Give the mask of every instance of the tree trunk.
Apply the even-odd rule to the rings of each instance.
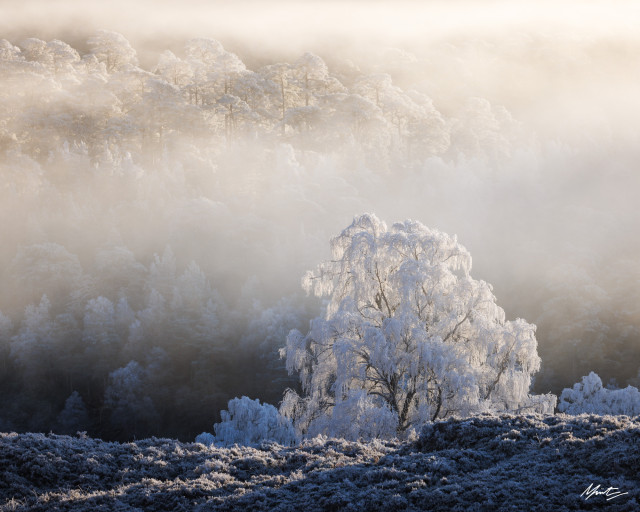
[[[431,421],[435,421],[438,417],[440,413],[442,404],[442,391],[441,387],[438,387],[437,389],[436,410],[434,414],[431,419]]]

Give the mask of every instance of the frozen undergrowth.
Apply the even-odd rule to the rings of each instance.
[[[242,447],[221,448],[154,438],[124,444],[104,442],[90,438],[37,434],[0,434],[0,510],[145,510],[292,510],[443,510],[539,510],[543,511],[582,510],[632,511],[640,509],[640,417],[583,416],[517,416],[505,415],[446,421],[427,425],[416,442],[378,441],[362,443],[316,437],[292,449],[269,443],[256,448]],[[607,502],[605,496],[579,497],[590,484],[615,487],[626,493]]]

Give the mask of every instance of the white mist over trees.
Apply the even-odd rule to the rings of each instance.
[[[633,385],[638,374],[639,321],[637,239],[627,236],[640,226],[636,204],[638,146],[623,124],[548,138],[517,101],[509,103],[494,83],[468,79],[489,54],[513,76],[523,76],[514,62],[532,62],[589,77],[602,60],[585,42],[583,60],[571,61],[573,47],[547,40],[519,38],[508,45],[438,42],[418,54],[391,48],[352,61],[334,51],[304,50],[286,60],[259,47],[232,52],[220,41],[202,36],[157,48],[151,65],[148,52],[115,31],[100,31],[82,41],[56,36],[47,41],[32,36],[0,41],[0,240],[0,430],[87,430],[94,435],[121,439],[161,434],[193,439],[234,396],[251,396],[275,405],[295,382],[277,355],[291,329],[307,332],[309,320],[322,314],[320,302],[301,297],[298,277],[328,256],[326,242],[360,211],[372,211],[385,219],[412,219],[461,237],[475,258],[474,273],[495,285],[495,294],[509,317],[524,317],[536,324],[542,366],[534,384],[536,392],[560,391],[591,371]],[[486,394],[492,373],[475,382]],[[552,125],[570,126],[569,120],[557,118]]]

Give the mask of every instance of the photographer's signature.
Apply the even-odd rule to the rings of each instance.
[[[615,498],[628,494],[627,492],[619,491],[617,487],[609,487],[605,489],[601,489],[601,485],[594,486],[592,482],[580,496],[584,497],[585,501],[594,496],[604,496],[608,502],[609,501]]]

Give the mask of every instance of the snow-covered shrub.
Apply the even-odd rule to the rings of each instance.
[[[206,446],[210,446],[215,444],[215,438],[212,434],[205,432],[202,433],[195,437],[195,442],[198,443],[202,444]]]
[[[565,388],[561,394],[558,408],[560,412],[571,414],[591,413],[605,415],[625,415],[634,416],[640,414],[640,392],[636,387],[628,386],[623,389],[605,389],[600,378],[595,372],[590,372],[588,376],[584,376],[581,382],[574,384],[573,388]]]
[[[234,398],[228,402],[228,411],[224,410],[220,413],[223,421],[214,425],[215,439],[215,444],[225,446],[236,444],[248,446],[257,445],[266,441],[272,441],[284,445],[294,445],[299,441],[290,420],[281,415],[275,407],[269,404],[261,404],[258,399],[252,400],[244,395],[242,398]],[[200,438],[208,442],[209,438],[203,438],[201,433]]]

